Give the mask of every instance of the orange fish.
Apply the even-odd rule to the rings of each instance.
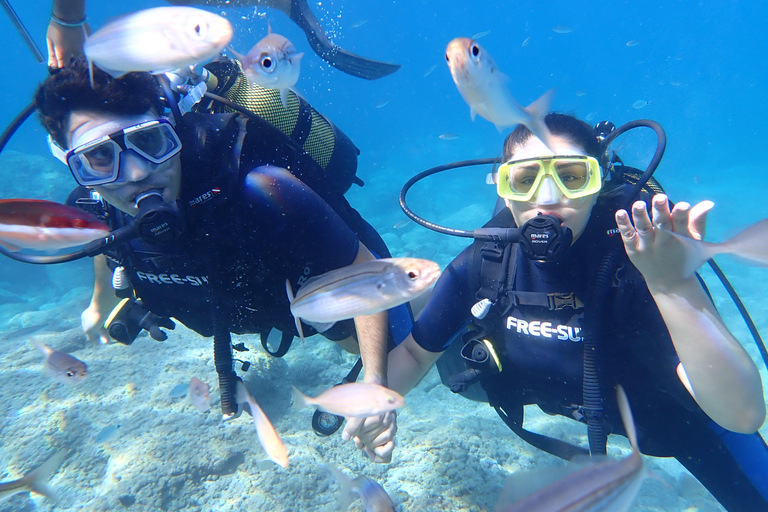
[[[263,411],[246,389],[242,381],[237,382],[236,398],[237,402],[242,404],[248,403],[260,443],[270,459],[277,464],[285,468],[289,465],[287,450],[273,426]]]

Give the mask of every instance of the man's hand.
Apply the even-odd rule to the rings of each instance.
[[[342,434],[342,439],[346,441],[353,439],[357,447],[363,450],[373,463],[390,463],[395,445],[394,438],[397,431],[396,411],[390,411],[382,415],[365,418],[347,418],[346,424]]]
[[[109,343],[110,339],[108,332],[103,325],[104,321],[104,317],[97,304],[96,305],[93,301],[89,306],[81,315],[81,325],[86,336],[89,342],[104,344]]]

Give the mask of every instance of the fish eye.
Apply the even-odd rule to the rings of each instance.
[[[73,377],[75,376],[74,372],[70,371],[67,371],[66,373],[67,377]]]
[[[79,228],[85,228],[86,226],[86,222],[82,219],[75,219],[73,223],[74,227]]]
[[[471,52],[473,57],[477,57],[478,56],[480,52],[479,48],[477,44],[472,44],[471,48]]]
[[[412,280],[417,279],[419,276],[419,272],[416,270],[409,270],[407,273],[408,278]]]
[[[193,28],[196,37],[203,39],[207,37],[207,24],[202,21],[198,21],[194,23]]]
[[[261,59],[261,66],[268,70],[272,67],[273,63],[271,57],[267,56],[266,56]]]
[[[445,57],[447,62],[450,62],[450,59],[448,53],[446,53]]]
[[[389,404],[393,404],[395,401],[393,397],[388,397],[387,401]]]

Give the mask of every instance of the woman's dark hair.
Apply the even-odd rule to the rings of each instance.
[[[153,108],[160,114],[163,110],[160,85],[150,73],[129,73],[117,78],[113,78],[103,71],[93,66],[93,85],[91,82],[89,64],[84,58],[72,60],[69,65],[59,70],[47,78],[36,91],[35,100],[41,122],[45,129],[62,148],[67,148],[67,138],[68,122],[71,112],[80,110],[120,115],[140,115]]]
[[[563,137],[575,144],[584,148],[586,154],[593,157],[602,162],[602,157],[600,145],[597,140],[590,125],[570,115],[559,113],[549,113],[544,120],[551,133],[557,136]],[[503,148],[503,161],[509,161],[520,146],[526,143],[533,134],[526,126],[519,124],[506,139]]]

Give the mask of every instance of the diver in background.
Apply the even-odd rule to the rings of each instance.
[[[335,128],[330,132],[337,136],[330,162],[323,169],[296,141],[267,122],[237,114],[189,113],[176,120],[165,117],[159,81],[148,73],[129,73],[115,80],[96,67],[92,89],[86,60],[78,58],[46,79],[35,96],[42,122],[80,186],[97,192],[113,229],[126,224],[149,208],[177,216],[181,230],[169,239],[152,243],[139,238],[95,258],[96,280],[92,302],[83,315],[83,326],[90,339],[108,340],[103,324],[118,301],[110,281],[116,268],[123,267],[132,287],[116,314],[138,306],[144,327],[158,340],[166,336],[159,328],[172,328],[171,316],[206,337],[220,332],[259,333],[264,343],[270,331],[277,329],[289,345],[296,331],[285,290],[287,277],[294,290],[306,279],[343,266],[390,255],[381,238],[344,199],[342,191],[315,191],[280,166],[328,180],[350,170],[354,177],[357,148]],[[364,381],[386,385],[386,356],[389,336],[388,311],[337,323],[322,334],[354,352],[359,347],[364,366]],[[236,380],[229,347],[229,366],[217,367],[222,395],[233,392]],[[398,321],[404,322],[401,340],[410,328],[407,308],[400,307]],[[278,94],[273,90],[271,108],[282,108]],[[313,326],[303,326],[305,334],[315,334]],[[346,428],[354,432],[358,422],[349,422]],[[325,194],[332,206],[317,194]]]
[[[537,447],[568,460],[583,449],[523,429],[523,405],[537,404],[542,410],[588,423],[591,453],[604,453],[608,433],[625,434],[613,390],[617,383],[624,387],[632,405],[641,451],[647,455],[677,458],[729,512],[768,511],[768,448],[758,432],[766,414],[761,377],[751,358],[723,323],[697,275],[685,279],[683,244],[664,229],[700,240],[704,235],[706,208],[679,203],[670,211],[666,196],[643,194],[650,203],[638,201],[631,208],[634,227],[625,208],[629,186],[616,178],[605,180],[610,164],[590,126],[568,115],[549,114],[545,121],[554,136],[554,155],[521,124],[505,140],[503,162],[497,173],[497,190],[505,205],[485,227],[519,227],[541,214],[552,216],[572,231],[574,242],[558,261],[537,261],[525,255],[518,244],[477,241],[461,253],[442,274],[429,301],[415,323],[411,334],[389,354],[388,384],[403,395],[412,389],[470,323],[461,353],[469,369],[458,374],[459,350],[450,350],[437,366],[453,366],[452,390],[482,391],[467,387],[479,378],[487,400],[516,434]],[[389,461],[392,450],[392,428],[369,417],[355,442],[374,460]]]
[[[369,80],[375,80],[393,73],[399,69],[400,65],[373,60],[349,52],[335,45],[328,37],[314,14],[305,0],[167,0],[174,5],[211,5],[219,7],[263,6],[279,10],[287,16],[305,33],[309,45],[317,55],[338,69],[350,75]],[[85,0],[53,0],[51,19],[47,32],[48,64],[50,68],[57,69],[68,63],[71,58],[82,55],[82,49],[85,36],[91,32],[85,14]]]

